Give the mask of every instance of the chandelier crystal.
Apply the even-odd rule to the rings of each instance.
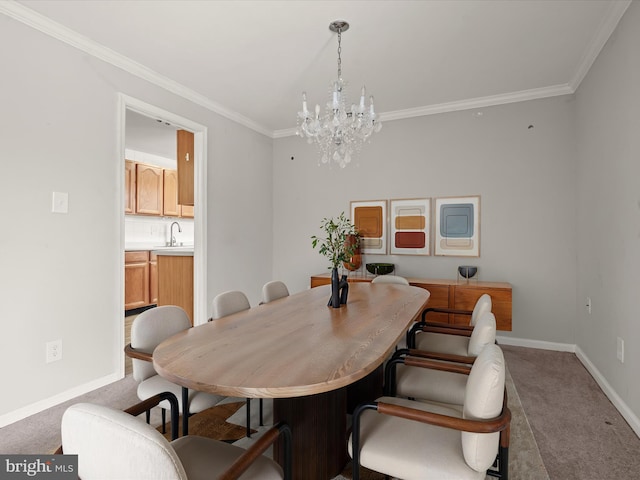
[[[334,21],[329,26],[330,30],[338,33],[338,60],[337,79],[331,85],[331,96],[326,105],[324,115],[321,116],[321,110],[320,105],[316,105],[314,111],[308,111],[306,92],[302,93],[302,109],[298,114],[298,122],[297,135],[307,139],[308,143],[315,143],[318,147],[321,155],[320,162],[324,164],[337,163],[342,169],[351,162],[353,156],[360,152],[363,144],[374,132],[378,132],[382,126],[374,110],[373,96],[369,96],[369,104],[365,105],[366,95],[366,88],[362,86],[359,104],[349,104],[345,90],[346,82],[342,79],[341,62],[341,34],[349,28],[349,24],[344,21]]]

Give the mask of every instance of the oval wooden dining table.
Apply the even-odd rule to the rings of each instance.
[[[330,286],[317,287],[183,331],[162,342],[153,352],[153,364],[160,375],[182,386],[200,391],[229,396],[274,399],[274,422],[285,421],[291,426],[293,437],[293,478],[308,480],[316,479],[327,480],[339,474],[347,463],[346,387],[364,378],[381,367],[411,324],[419,318],[429,299],[429,292],[421,288],[394,284],[354,283],[349,285],[348,303],[340,308],[327,307]],[[280,444],[274,447],[274,458],[282,463],[283,453]]]

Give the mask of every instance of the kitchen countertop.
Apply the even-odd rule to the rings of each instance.
[[[157,249],[151,250],[151,253],[155,254],[159,256],[194,256],[194,246],[188,247],[165,247]]]
[[[193,255],[194,247],[193,245],[179,245],[172,247],[145,242],[131,242],[125,244],[125,252],[134,251],[149,251],[155,254],[166,255]]]

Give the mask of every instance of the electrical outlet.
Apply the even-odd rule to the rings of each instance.
[[[589,297],[587,297],[586,301],[586,305],[588,314],[591,314],[591,310],[592,306],[591,298]]]
[[[617,337],[617,359],[622,363],[624,363],[624,341],[621,337]]]
[[[62,340],[55,340],[57,341],[46,342],[46,363],[51,363],[62,359]]]

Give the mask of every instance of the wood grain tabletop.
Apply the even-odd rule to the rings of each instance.
[[[326,306],[331,292],[329,286],[317,287],[226,317],[181,332],[160,344],[153,353],[154,365],[160,375],[180,385],[196,390],[229,396],[260,398],[290,398],[326,392],[348,385],[366,376],[384,362],[413,321],[418,320],[429,299],[429,292],[419,287],[387,284],[354,283],[350,285],[348,304],[336,309]]]

